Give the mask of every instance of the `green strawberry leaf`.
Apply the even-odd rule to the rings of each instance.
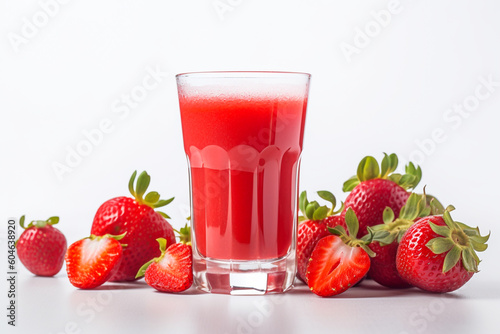
[[[329,232],[333,234],[338,236],[347,235],[347,233],[343,226],[338,225],[333,228],[328,226],[327,228]]]
[[[299,201],[299,210],[304,214],[305,214],[306,208],[309,203],[307,199],[307,195],[306,191],[304,191],[300,194]]]
[[[328,212],[331,210],[326,206],[322,206],[318,208],[313,212],[313,220],[321,220],[325,219],[328,215]]]
[[[439,237],[432,239],[425,245],[428,247],[436,254],[441,254],[450,250],[454,245],[453,241],[448,238]]]
[[[365,244],[363,244],[359,246],[371,257],[371,258],[376,257],[376,253],[372,250],[371,250],[369,246]]]
[[[150,192],[145,196],[145,201],[149,203],[157,203],[160,199],[160,194],[158,192],[154,191]]]
[[[421,201],[422,196],[415,193],[412,193],[409,197],[406,203],[400,211],[400,217],[407,220],[414,221],[418,216],[421,205],[419,205],[420,199]]]
[[[468,248],[467,248],[462,251],[462,263],[466,270],[472,272],[477,272],[478,270],[478,261],[477,263],[470,249]]]
[[[400,185],[401,183],[400,181],[402,177],[402,175],[398,173],[395,173],[391,174],[388,178],[388,180],[393,181],[395,183]]]
[[[399,181],[399,185],[404,188],[407,189],[412,188],[413,183],[415,182],[416,178],[414,175],[406,174],[404,174]]]
[[[150,182],[150,177],[145,170],[139,176],[137,180],[136,189],[136,196],[141,199],[142,199],[144,194],[149,186]]]
[[[167,247],[167,240],[164,238],[157,238],[156,241],[158,242],[160,251],[162,252],[160,253],[164,253],[166,251]]]
[[[353,190],[360,182],[357,176],[353,176],[348,180],[344,182],[342,190],[344,191],[342,192],[349,192]]]
[[[167,219],[168,219],[172,218],[165,213],[160,211],[159,211],[155,211],[163,217]]]
[[[187,222],[184,227],[183,227],[178,230],[174,229],[174,231],[178,234],[179,240],[179,242],[190,245],[191,243],[191,231],[190,227]],[[191,220],[189,216],[187,220]]]
[[[450,229],[449,228],[445,226],[437,225],[431,222],[429,222],[429,224],[432,230],[437,234],[444,237],[450,237],[451,233]]]
[[[369,156],[365,156],[367,157],[363,158],[358,166],[357,175],[358,178],[361,182],[379,177],[380,171],[380,169],[377,160],[373,157]]]
[[[440,215],[444,213],[445,209],[444,207],[438,199],[432,195],[426,194],[427,204],[430,206],[431,210],[431,214],[436,215]]]
[[[424,209],[420,211],[419,217],[421,218],[426,217],[430,215],[431,215],[431,208],[429,207],[428,207],[424,208]]]
[[[59,217],[55,216],[48,218],[46,222],[50,225],[54,225],[59,223]]]
[[[157,208],[165,206],[172,202],[175,198],[176,197],[172,197],[172,198],[165,200],[160,200],[156,203],[152,205],[153,208]]]
[[[410,163],[405,167],[405,172],[407,175],[411,175],[414,177],[412,182],[408,184],[409,189],[410,188],[415,188],[421,180],[422,176],[422,171],[420,167],[419,166],[415,167],[415,166],[412,162],[408,162]]]
[[[316,193],[320,196],[319,197],[331,203],[332,205],[332,211],[336,206],[336,199],[334,195],[331,192],[327,191],[319,191]]]
[[[134,184],[137,173],[137,171],[134,171],[129,181],[128,187],[130,192],[131,193],[133,197],[137,198],[136,192],[135,192],[134,188]]]
[[[306,207],[306,217],[310,218],[308,219],[313,219],[314,214],[315,210],[319,208],[320,207],[318,202],[316,201],[311,201]]]
[[[481,236],[478,230],[477,235],[470,236],[470,240],[474,242],[483,244],[487,242],[489,240],[491,232],[487,235],[485,236]],[[466,234],[468,233],[464,231]]]
[[[445,223],[449,229],[453,229],[457,226],[456,225],[458,226],[452,219],[449,211],[445,211],[443,214],[443,218]]]
[[[359,230],[359,222],[357,217],[355,213],[352,209],[353,208],[349,208],[346,213],[345,216],[345,220],[349,234],[351,237],[356,238],[357,235]]]
[[[25,215],[24,215],[22,216],[21,217],[19,223],[22,228],[24,229],[28,228],[27,227],[26,228],[24,224],[25,222]]]
[[[147,262],[143,265],[140,268],[137,273],[135,277],[136,279],[139,278],[143,277],[145,274],[147,269],[151,263],[156,262],[154,261],[158,258],[155,258]]]
[[[394,234],[387,231],[382,231],[375,231],[372,242],[379,242],[381,246],[390,244],[395,241],[395,236]]]
[[[488,245],[486,244],[479,243],[472,239],[471,238],[471,242],[474,250],[480,252],[485,251],[488,247]]]
[[[461,256],[462,251],[461,251],[460,247],[459,247],[455,245],[449,251],[445,257],[443,267],[443,271],[441,272],[445,273],[447,272],[457,264]]]
[[[137,173],[135,170],[129,181],[128,187],[130,192],[138,203],[146,205],[154,209],[165,206],[173,201],[175,197],[165,200],[161,200],[159,192],[153,191],[149,192],[144,198],[144,196],[150,184],[151,178],[145,170],[138,176],[136,184],[134,189],[134,184]],[[171,218],[162,212],[157,211],[158,213],[166,218]]]
[[[386,155],[388,154],[384,153],[384,157],[381,164],[381,178],[385,179],[386,178],[393,172],[394,172],[398,165],[398,159],[396,154]]]
[[[385,224],[388,224],[394,221],[395,217],[393,210],[389,207],[388,206],[384,209],[383,214],[383,220]]]

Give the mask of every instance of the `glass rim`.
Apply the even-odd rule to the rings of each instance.
[[[276,71],[202,71],[198,72],[188,72],[180,73],[175,76],[177,79],[182,78],[186,78],[190,77],[197,78],[236,78],[240,79],[245,78],[275,78],[291,76],[298,77],[304,76],[310,78],[312,74],[304,72],[277,71]]]

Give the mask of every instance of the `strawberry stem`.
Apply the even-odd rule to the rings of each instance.
[[[343,209],[344,204],[341,201],[341,208],[335,211],[337,203],[335,196],[329,191],[318,191],[317,193],[319,197],[331,203],[332,204],[331,208],[325,205],[322,206],[316,201],[309,202],[307,198],[307,194],[304,190],[299,197],[299,209],[302,213],[302,216],[299,216],[299,221],[303,221],[307,219],[316,221],[325,219],[327,217],[340,213]]]
[[[92,234],[88,237],[84,238],[85,239],[95,240],[98,241],[105,238],[110,238],[114,239],[118,241],[124,238],[127,233],[128,232],[124,232],[123,234],[118,235],[106,234],[101,236],[97,236]],[[122,244],[122,246],[127,246],[126,244]]]
[[[172,229],[178,234],[179,240],[179,242],[187,245],[191,245],[191,230],[187,222],[184,227],[180,228],[180,230]],[[188,217],[187,219],[188,221],[192,218]]]
[[[21,227],[24,229],[26,229],[26,227],[24,225],[25,219],[25,215],[24,215],[20,218],[20,222],[19,222]]]
[[[426,245],[434,254],[441,254],[447,252],[443,265],[442,272],[445,273],[455,266],[461,258],[463,267],[469,272],[478,272],[479,257],[477,256],[476,251],[480,252],[486,250],[488,245],[486,243],[489,238],[491,233],[485,236],[481,236],[478,228],[473,228],[465,224],[453,220],[450,213],[455,208],[450,205],[443,214],[443,218],[445,226],[439,225],[429,222],[431,229],[440,236],[430,240]]]
[[[59,217],[55,216],[51,217],[44,221],[45,220],[37,220],[31,221],[26,227],[25,224],[25,215],[23,215],[20,219],[19,223],[22,228],[24,229],[28,229],[32,227],[41,228],[45,227],[47,225],[54,225],[58,223],[59,221]]]
[[[151,178],[145,170],[138,176],[136,184],[134,189],[134,183],[137,175],[137,171],[134,171],[129,181],[128,187],[130,192],[135,199],[140,204],[146,205],[154,209],[165,206],[172,202],[175,197],[165,200],[160,199],[160,195],[157,191],[152,191],[146,194],[147,189],[150,184]],[[161,215],[166,218],[171,218],[166,214],[157,210],[157,212]]]
[[[360,239],[356,238],[359,228],[359,222],[355,213],[352,208],[348,208],[345,217],[347,228],[347,232],[342,226],[338,225],[333,228],[327,227],[330,232],[331,233],[340,237],[343,242],[347,245],[353,247],[359,247],[363,249],[370,257],[374,257],[377,255],[367,246],[372,242],[373,236],[373,230],[368,226],[368,234]]]
[[[427,198],[424,188],[424,193],[420,195],[421,194],[412,193],[409,197],[405,205],[401,209],[399,213],[399,217],[395,219],[394,211],[389,207],[385,207],[383,214],[383,224],[373,226],[374,236],[373,241],[378,241],[381,246],[388,245],[395,241],[399,242],[409,227],[415,222],[417,218],[427,216],[433,211],[427,204]]]
[[[365,181],[378,178],[391,180],[406,190],[416,188],[422,177],[422,172],[420,167],[416,167],[411,161],[405,168],[405,174],[392,173],[396,170],[398,163],[398,159],[395,153],[389,155],[385,154],[380,166],[375,158],[371,156],[367,156],[362,159],[358,166],[356,175],[344,182],[343,189],[344,192],[350,192],[359,184]]]

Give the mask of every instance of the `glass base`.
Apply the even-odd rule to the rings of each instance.
[[[282,258],[269,260],[234,261],[230,260],[217,260],[199,257],[194,253],[193,258],[194,283],[197,288],[203,291],[211,293],[238,295],[260,295],[276,293],[282,293],[292,288],[296,273],[296,268],[295,253],[290,251],[290,254]]]

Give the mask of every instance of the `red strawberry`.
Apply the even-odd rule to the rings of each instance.
[[[99,236],[107,234],[120,234],[127,233],[122,242],[128,245],[123,251],[123,259],[115,274],[111,277],[110,281],[127,281],[134,280],[138,269],[147,261],[160,254],[157,247],[156,239],[161,237],[166,239],[170,245],[176,242],[172,227],[164,217],[169,218],[165,213],[155,211],[155,209],[166,205],[174,199],[160,200],[160,196],[156,191],[149,192],[143,199],[150,182],[150,176],[145,172],[141,173],[137,180],[136,190],[134,186],[136,172],[134,172],[129,183],[129,190],[135,199],[127,197],[119,197],[109,200],[100,206],[95,216],[91,230],[91,234]]]
[[[45,221],[38,220],[30,222],[26,228],[24,225],[25,216],[20,217],[20,226],[25,229],[16,243],[17,253],[20,260],[27,269],[35,275],[44,276],[54,276],[59,272],[63,265],[67,244],[66,239],[62,232],[52,226],[59,222],[59,217],[51,217]]]
[[[306,276],[307,268],[311,254],[318,241],[324,237],[332,234],[327,229],[327,227],[336,227],[340,222],[340,216],[336,215],[342,210],[342,205],[339,211],[333,211],[336,205],[336,200],[334,195],[327,191],[318,191],[318,195],[322,198],[332,203],[332,208],[321,206],[315,201],[309,203],[307,199],[307,195],[305,191],[300,194],[299,205],[303,215],[298,219],[302,221],[298,227],[297,258],[297,277],[306,283]]]
[[[358,232],[358,221],[354,212],[351,208],[346,214],[346,222],[348,229],[348,234],[343,227],[339,226],[328,230],[337,235],[333,235],[322,238],[317,244],[312,253],[310,262],[307,269],[307,279],[309,288],[316,294],[323,297],[333,296],[342,293],[360,281],[366,274],[370,267],[370,257],[375,255],[367,245],[370,242],[371,234],[367,236],[366,240],[361,240],[354,237]]]
[[[392,288],[406,288],[412,286],[399,276],[396,267],[396,255],[399,243],[405,232],[414,222],[418,218],[427,216],[431,213],[436,214],[443,213],[444,209],[440,203],[433,197],[429,207],[427,204],[427,196],[412,193],[407,202],[400,211],[398,219],[396,219],[393,211],[388,207],[384,210],[383,215],[384,224],[373,226],[374,236],[373,241],[370,247],[377,255],[372,261],[369,273],[371,278],[380,284]]]
[[[400,289],[408,288],[412,286],[400,277],[396,269],[396,255],[398,246],[398,242],[393,242],[387,245],[381,245],[377,242],[373,242],[369,247],[378,255],[372,259],[370,270],[368,274],[371,279],[384,286],[391,288]]]
[[[176,243],[167,247],[167,241],[163,238],[158,238],[157,241],[159,243],[161,255],[149,261],[140,268],[137,274],[136,278],[144,276],[147,284],[159,291],[166,292],[181,292],[186,290],[191,286],[193,281],[192,266],[192,251],[190,241],[186,243]],[[189,227],[183,228],[189,235]]]
[[[71,284],[80,289],[91,289],[100,286],[109,279],[118,266],[122,258],[122,246],[118,240],[122,239],[124,235],[117,236],[109,235],[99,236],[91,235],[90,237],[82,239],[72,244],[68,249],[65,257],[67,274]]]
[[[350,192],[344,204],[345,208],[341,215],[343,220],[348,208],[352,208],[355,212],[359,220],[360,227],[358,236],[362,236],[367,234],[367,227],[377,225],[383,223],[382,215],[385,208],[390,207],[397,215],[406,202],[409,196],[407,190],[415,187],[420,181],[422,174],[420,167],[416,168],[411,161],[406,167],[406,174],[402,175],[401,174],[393,173],[398,164],[398,157],[394,154],[389,155],[385,154],[380,167],[375,158],[368,156],[363,159],[358,166],[357,175],[345,182],[343,188],[344,192]]]
[[[479,259],[475,251],[484,251],[487,247],[486,242],[490,236],[481,237],[478,227],[474,229],[462,223],[453,221],[449,212],[454,208],[450,206],[442,216],[430,216],[422,218],[413,224],[407,231],[403,237],[398,248],[396,262],[397,269],[401,277],[411,284],[427,291],[440,293],[453,291],[464,285],[478,270]]]

